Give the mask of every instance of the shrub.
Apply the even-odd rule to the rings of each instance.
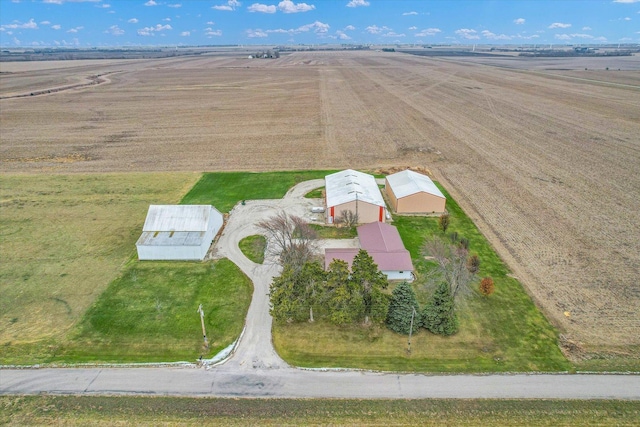
[[[494,282],[492,278],[490,277],[486,277],[481,280],[479,287],[480,292],[483,296],[487,297],[493,293],[495,289]]]

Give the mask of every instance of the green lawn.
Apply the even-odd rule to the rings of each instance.
[[[441,337],[422,330],[413,336],[411,354],[407,353],[407,337],[393,333],[385,328],[366,328],[359,326],[341,328],[322,322],[274,326],[274,344],[280,355],[291,364],[298,366],[351,367],[395,371],[454,372],[563,371],[573,369],[560,351],[557,342],[557,332],[535,306],[517,280],[507,276],[508,270],[487,241],[450,196],[442,189],[447,198],[447,207],[451,216],[451,225],[447,235],[456,232],[470,241],[470,252],[478,254],[481,259],[481,269],[478,279],[472,283],[472,292],[459,305],[460,332],[452,337]],[[425,304],[434,290],[426,285],[425,274],[430,266],[421,253],[421,247],[426,237],[438,232],[438,217],[396,216],[393,223],[399,231],[416,267],[417,279],[413,285],[421,305]],[[479,278],[488,275],[494,277],[496,292],[486,299],[477,292]],[[320,313],[321,308],[313,311]]]
[[[637,426],[640,415],[640,403],[632,401],[594,400],[533,400],[441,399],[391,400],[329,399],[233,399],[211,398],[147,397],[80,396],[45,396],[0,396],[0,424],[17,425],[64,425],[69,426],[102,425],[234,426],[257,425],[263,426],[324,425],[392,426],[399,425],[444,426],[576,426]]]
[[[260,264],[264,262],[265,251],[266,247],[266,238],[261,235],[254,235],[243,238],[239,243],[239,247],[245,256],[249,259],[255,263]]]
[[[185,204],[211,204],[222,212],[229,212],[235,204],[243,200],[266,199],[275,199],[282,198],[288,190],[296,184],[306,180],[323,178],[334,171],[292,171],[290,172],[273,172],[261,173],[239,172],[223,172],[205,173],[200,180],[184,197],[180,203]]]
[[[323,198],[325,189],[324,186],[323,187],[315,189],[311,191],[305,195],[305,198],[310,198],[314,199]]]
[[[351,239],[357,237],[357,231],[355,227],[345,227],[327,226],[315,224],[310,224],[311,228],[313,228],[318,233],[318,238],[325,239]]]

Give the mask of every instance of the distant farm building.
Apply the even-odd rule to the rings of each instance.
[[[203,260],[213,240],[223,225],[223,215],[210,205],[150,205],[142,234],[136,244],[139,260]]]
[[[440,213],[445,212],[445,208],[446,198],[430,178],[425,175],[414,172],[410,170],[405,170],[386,177],[385,190],[392,208],[397,213]]]
[[[411,259],[410,253],[406,250],[396,227],[391,225],[379,222],[368,223],[357,228],[358,237],[360,242],[360,247],[368,252],[378,266],[379,270],[385,274],[389,280],[400,280],[413,281],[414,277],[413,273],[414,269]],[[331,262],[335,259],[339,259],[348,263],[350,268],[354,258],[360,250],[356,248],[327,248],[325,251],[325,269],[328,269]]]
[[[328,223],[334,223],[341,215],[342,211],[350,211],[357,214],[359,219],[358,223],[384,222],[386,215],[386,206],[377,184],[373,176],[368,174],[349,169],[325,176],[326,208],[326,217]]]

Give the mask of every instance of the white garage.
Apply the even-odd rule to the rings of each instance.
[[[223,215],[216,209],[209,205],[150,205],[142,234],[136,244],[139,260],[203,260],[213,240],[223,225]]]
[[[386,205],[375,179],[372,175],[353,170],[350,169],[325,176],[326,201],[326,214],[328,223],[334,223],[340,216],[343,211],[351,211],[357,214],[359,219],[359,223],[384,222],[386,217]]]

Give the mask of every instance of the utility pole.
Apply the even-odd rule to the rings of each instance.
[[[411,352],[411,341],[413,326],[414,322],[414,318],[416,313],[415,307],[413,307],[412,310],[412,314],[410,327],[408,343],[408,350],[407,350],[410,355]]]
[[[202,304],[200,304],[197,312],[200,314],[201,320],[202,329],[204,342],[205,347],[208,348],[208,341],[205,328],[204,319],[204,312],[202,306]]]

